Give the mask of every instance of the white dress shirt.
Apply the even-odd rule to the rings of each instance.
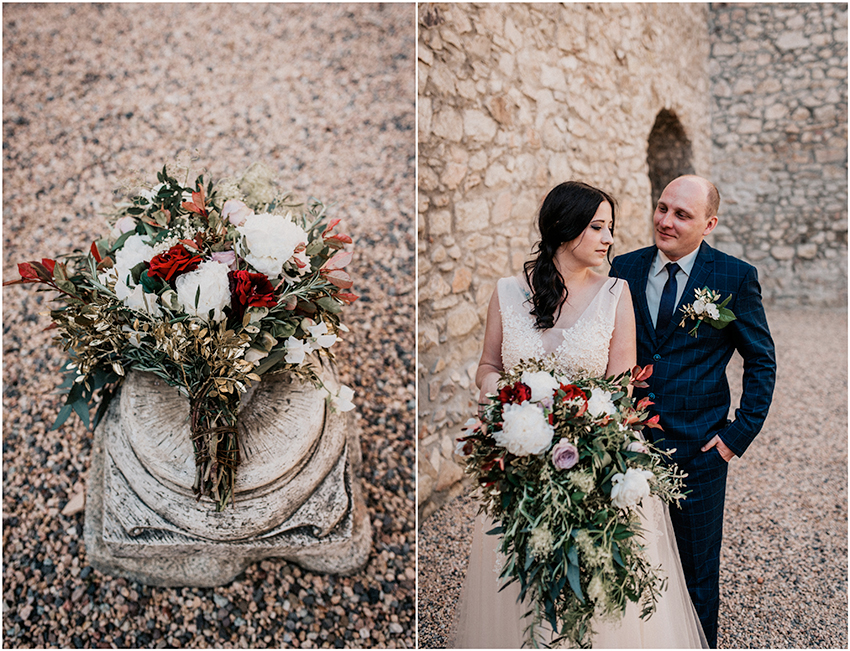
[[[662,293],[669,276],[665,266],[672,261],[659,249],[654,261],[650,268],[646,289],[646,299],[653,326],[657,324],[657,317]],[[699,248],[676,261],[680,269],[676,274],[677,290],[675,306],[679,305],[686,285],[690,277]]]

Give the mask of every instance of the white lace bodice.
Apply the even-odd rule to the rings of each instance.
[[[613,278],[607,280],[575,324],[568,328],[554,328],[544,331],[537,330],[534,325],[534,318],[530,315],[531,305],[530,296],[524,282],[515,277],[501,278],[497,284],[502,323],[502,365],[507,371],[524,359],[554,357],[556,370],[569,376],[584,374],[600,377],[606,374],[610,341],[614,328],[617,305],[626,282]]]

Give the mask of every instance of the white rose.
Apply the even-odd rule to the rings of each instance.
[[[140,263],[150,261],[155,255],[153,248],[147,244],[143,236],[136,234],[127,238],[124,244],[115,254],[115,266],[117,279],[129,285],[128,280],[131,269]]]
[[[705,313],[712,319],[716,320],[720,318],[719,310],[715,304],[710,303],[705,306]]]
[[[209,311],[213,311],[213,321],[219,322],[225,318],[223,308],[231,304],[231,299],[228,276],[228,266],[209,260],[201,263],[197,269],[178,276],[175,282],[178,300],[183,311],[205,321],[209,321]]]
[[[591,397],[588,401],[587,410],[594,418],[598,418],[604,415],[611,415],[616,413],[616,408],[611,398],[612,394],[599,388],[592,388]]]
[[[694,301],[692,306],[694,311],[697,315],[702,315],[705,310],[706,304],[702,299],[698,299]]]
[[[502,430],[494,432],[493,436],[497,444],[517,456],[526,456],[540,453],[546,450],[551,444],[554,434],[554,428],[549,423],[542,410],[532,403],[526,401],[521,404],[506,404],[503,409],[503,417]]]
[[[126,306],[131,309],[149,314],[154,317],[158,317],[162,314],[159,308],[157,295],[144,293],[143,288],[141,284],[130,290],[127,285],[119,280],[115,285],[115,291],[117,298],[123,301]]]
[[[551,398],[554,392],[559,386],[559,382],[552,375],[545,371],[532,372],[526,371],[522,373],[521,382],[527,385],[531,390],[531,402],[538,402],[546,398]]]
[[[275,278],[281,275],[283,265],[292,258],[299,244],[306,244],[308,237],[306,232],[291,220],[290,215],[285,216],[264,213],[248,215],[243,225],[236,228],[243,237],[237,245],[238,252],[253,268],[271,278]],[[309,262],[309,258],[305,255],[302,260]]]
[[[645,444],[641,441],[633,441],[627,445],[627,451],[648,454],[648,449]]]
[[[618,508],[630,508],[637,505],[644,498],[650,494],[650,489],[648,480],[654,476],[651,471],[629,468],[625,474],[619,473],[615,474],[612,480],[611,500],[613,505]]]

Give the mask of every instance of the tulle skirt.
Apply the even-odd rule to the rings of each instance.
[[[593,648],[709,648],[687,589],[667,506],[655,497],[643,501],[642,516],[647,557],[652,566],[661,566],[668,578],[668,586],[658,603],[656,612],[647,620],[640,619],[638,605],[629,601],[623,618],[615,623],[594,622]],[[518,603],[519,584],[515,582],[499,592],[500,559],[497,551],[499,544],[498,538],[484,533],[496,526],[485,516],[479,515],[476,520],[467,573],[460,601],[452,648],[520,648],[525,640],[525,630],[530,621],[521,615],[531,609],[527,603]]]

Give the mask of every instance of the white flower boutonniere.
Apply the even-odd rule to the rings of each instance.
[[[695,326],[687,333],[696,338],[698,328],[702,322],[706,322],[716,329],[722,329],[737,318],[731,310],[725,307],[732,298],[731,294],[720,303],[721,294],[704,286],[701,290],[695,290],[695,301],[691,304],[683,306],[681,310],[684,315],[679,327],[685,327],[688,319],[696,320]]]

